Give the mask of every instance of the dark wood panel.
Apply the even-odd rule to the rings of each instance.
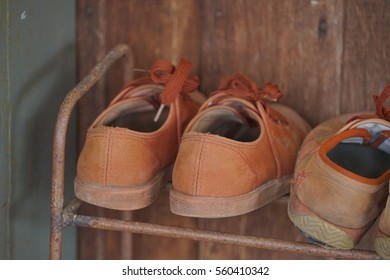
[[[287,215],[287,202],[276,201],[262,208],[247,214],[235,217],[219,219],[200,219],[200,227],[205,229],[246,235],[273,238],[284,240],[308,242],[307,240],[295,227],[289,219]],[[199,251],[200,251],[199,257],[202,259],[321,259],[317,257],[299,254],[288,253],[280,251],[264,250],[234,246],[220,245],[222,244],[201,242]]]
[[[338,114],[342,45],[342,29],[343,3],[339,1],[221,1],[202,1],[202,14],[204,15],[202,39],[202,86],[205,92],[214,91],[223,77],[231,73],[240,72],[249,76],[261,86],[268,82],[277,83],[285,96],[281,101],[301,113],[312,125]],[[236,233],[285,238],[291,240],[302,240],[302,236],[292,225],[287,216],[285,208],[275,204],[243,216],[225,219],[202,220],[199,224],[207,229],[233,231],[242,230]],[[203,243],[200,248],[201,258],[266,258],[302,258],[301,255],[288,254]]]
[[[165,238],[146,235],[134,235],[134,259],[198,259],[198,242],[180,239]],[[172,213],[169,206],[169,190],[166,188],[152,205],[146,208],[140,210],[134,211],[135,220],[145,222],[166,225],[186,227],[193,228],[197,228],[197,219],[179,216]]]
[[[249,76],[261,86],[268,82],[277,83],[284,94],[281,102],[289,105],[303,115],[311,124],[315,124],[339,113],[338,95],[340,88],[341,61],[342,49],[342,33],[343,1],[316,1],[226,0],[209,0],[202,2],[202,14],[204,19],[202,23],[202,88],[208,93],[216,89],[220,80],[227,75],[236,72],[241,72]]]
[[[373,111],[375,108],[372,99],[372,94],[379,94],[386,82],[390,81],[390,42],[389,38],[390,30],[390,2],[385,0],[364,1],[360,0],[356,1],[346,1],[344,24],[344,45],[343,62],[342,89],[340,93],[341,101],[341,112],[346,113],[367,110]]]
[[[126,38],[121,38],[131,45],[135,55],[134,59],[136,67],[141,68],[148,69],[153,62],[158,59],[164,59],[172,62],[175,64],[183,57],[193,62],[194,68],[194,73],[198,73],[200,42],[199,38],[200,30],[198,25],[199,9],[198,1],[192,0],[182,0],[162,1],[147,0],[143,1],[128,1],[127,16],[127,20],[122,23],[123,28],[127,30]]]
[[[97,63],[103,59],[107,52],[106,43],[106,0],[100,0],[96,1],[90,0],[77,1],[77,39],[79,43],[77,45],[77,67],[78,71],[77,76],[79,81],[89,73],[89,72]],[[79,149],[80,151],[84,143],[87,129],[98,115],[106,106],[105,84],[105,79],[101,79],[79,102],[78,107],[79,111],[78,118],[78,138]]]
[[[130,1],[115,1],[115,4],[111,1],[107,1],[106,8],[107,17],[106,24],[106,39],[107,49],[111,49],[117,45],[124,43],[129,45],[129,30],[126,25],[129,18],[129,9]],[[125,59],[117,63],[108,71],[106,79],[107,83],[106,90],[106,98],[110,101],[114,98],[124,85],[133,78],[134,57],[132,52],[131,57],[128,57],[131,69],[126,68]]]
[[[379,94],[390,79],[390,42],[389,38],[390,30],[390,2],[385,0],[364,1],[359,0],[357,1],[346,1],[344,16],[344,47],[343,56],[342,89],[340,93],[341,105],[341,113],[347,113],[365,111],[374,111],[375,107],[372,98],[372,94]],[[367,234],[363,237],[358,247],[363,249],[374,250],[374,239],[376,235],[377,224],[374,224]]]
[[[127,36],[126,41],[132,48],[134,52],[134,67],[148,69],[155,60],[164,59],[176,64],[183,57],[193,62],[193,74],[199,74],[200,33],[198,22],[199,18],[199,2],[194,0],[158,1],[148,0],[146,1],[128,1],[129,5],[127,9],[128,20],[126,22]],[[197,247],[195,242],[190,241],[139,235],[134,235],[134,259],[197,259]],[[158,200],[146,209],[135,211],[135,219],[139,221],[152,222],[182,226],[197,227],[196,219],[174,216],[169,209],[168,191],[161,194]]]
[[[104,56],[106,51],[105,34],[105,1],[101,0],[97,1],[85,0],[87,1],[77,1],[77,50],[78,80],[81,80]],[[79,150],[80,152],[84,143],[87,129],[99,113],[106,106],[106,97],[104,93],[105,85],[105,80],[101,79],[79,102],[78,107],[78,140]],[[81,259],[104,259],[103,243],[104,232],[85,228],[78,229],[78,257]],[[84,215],[98,215],[99,209],[84,203],[80,209],[80,213]]]
[[[286,1],[281,16],[280,35],[274,45],[280,44],[281,48],[279,80],[280,87],[287,94],[284,102],[300,112],[313,126],[340,113],[339,95],[341,86],[341,59],[343,47],[342,37],[343,33],[343,1],[329,1],[298,1]]]
[[[111,34],[107,29],[108,26],[107,21],[107,2],[102,0],[96,1],[77,1],[77,39],[79,43],[77,46],[78,58],[78,79],[80,80],[100,61],[104,58],[110,48],[108,35]],[[85,140],[86,131],[93,121],[107,105],[108,99],[108,89],[123,83],[123,74],[117,75],[124,71],[115,64],[107,77],[115,77],[115,79],[109,79],[103,78],[80,100],[78,108],[78,118],[79,150],[81,150]],[[78,232],[78,251],[80,259],[121,259],[123,254],[129,256],[127,252],[122,252],[122,240],[129,240],[128,235],[122,233],[111,231],[105,231],[80,228]],[[121,218],[123,214],[117,211],[101,208],[86,204],[83,204],[80,210],[80,214],[87,215],[114,218]]]

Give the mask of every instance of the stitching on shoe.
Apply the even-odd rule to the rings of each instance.
[[[203,167],[204,163],[204,159],[202,162],[202,155],[204,154],[208,154],[205,151],[207,145],[205,145],[205,139],[203,139],[201,147],[200,160],[199,159],[200,163],[199,170],[198,181],[197,194],[201,193],[203,184],[202,175]]]
[[[109,160],[110,149],[111,133],[109,133],[107,138],[105,142],[106,142],[105,145],[106,146],[104,158],[105,160],[104,172],[102,172],[103,174],[103,185],[107,185],[108,175],[108,168],[109,164],[108,160]]]
[[[198,155],[197,164],[196,180],[195,183],[195,191],[194,195],[198,195],[198,193],[200,190],[199,185],[199,181],[201,165],[201,159],[203,148],[205,138],[204,140],[204,137],[201,141]]]
[[[109,161],[107,163],[107,173],[106,177],[107,179],[106,186],[108,182],[112,180],[110,180],[112,169],[112,160],[113,154],[112,149],[114,142],[112,138],[112,134],[110,134],[109,148],[108,153]]]

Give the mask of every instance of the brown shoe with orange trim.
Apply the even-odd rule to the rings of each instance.
[[[390,174],[390,113],[389,108],[384,106],[385,101],[390,95],[390,82],[379,96],[374,96],[376,107],[376,113],[355,116],[351,120],[351,115],[346,115],[324,122],[312,130],[306,138],[303,144],[297,160],[294,182],[291,189],[288,211],[289,216],[293,223],[315,242],[341,249],[350,249],[356,246],[361,238],[374,222],[383,209],[388,195],[388,185]]]
[[[259,89],[253,81],[241,74],[237,74],[226,78],[217,91],[213,93],[187,127],[183,136],[173,173],[173,188],[170,194],[170,206],[172,212],[183,216],[204,217],[225,217],[243,214],[256,209],[288,193],[298,150],[305,136],[310,129],[309,125],[293,110],[283,105],[268,104],[267,100],[275,101],[282,96],[277,87],[270,84],[266,85],[264,89]]]
[[[95,121],[88,130],[85,144],[78,159],[77,174],[75,181],[75,194],[79,199],[98,206],[120,210],[132,210],[142,208],[150,204],[156,199],[161,187],[169,177],[171,168],[176,157],[181,136],[185,127],[201,106],[191,98],[199,84],[198,77],[188,78],[192,64],[184,59],[176,68],[170,63],[166,61],[157,61],[151,66],[150,76],[134,80],[125,87]],[[202,103],[205,98],[195,93]]]
[[[377,254],[386,259],[390,259],[390,195],[389,195],[386,206],[380,217],[377,232],[377,236],[375,240],[375,249],[377,253]],[[390,189],[390,185],[389,183],[389,187]]]

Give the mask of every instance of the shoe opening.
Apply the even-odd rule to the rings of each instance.
[[[370,141],[364,141],[363,138],[357,137],[346,139],[336,145],[334,148],[327,152],[327,157],[336,164],[349,171],[360,176],[371,179],[375,179],[380,177],[390,169],[390,137],[384,137],[382,132],[390,129],[384,125],[376,124],[365,124],[357,128],[365,128],[372,136]]]
[[[208,112],[203,115],[191,129],[191,131],[196,132],[208,133],[216,135],[237,141],[244,142],[252,142],[259,138],[261,129],[259,123],[251,113],[244,111],[233,110],[222,108],[216,108]]]
[[[164,107],[157,121],[154,120],[159,108],[160,104],[158,97],[148,97],[147,99],[127,100],[121,102],[114,106],[110,112],[108,112],[106,116],[100,124],[104,126],[126,128],[134,131],[143,132],[152,132],[161,128],[167,119],[170,111],[169,106]]]

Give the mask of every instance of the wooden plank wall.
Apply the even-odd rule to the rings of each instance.
[[[260,86],[269,81],[278,84],[284,94],[281,102],[290,106],[300,113],[314,126],[323,121],[338,114],[363,110],[374,110],[370,94],[380,92],[390,75],[390,2],[385,0],[339,0],[274,1],[270,0],[171,0],[167,1],[149,0],[114,1],[102,0],[79,0],[77,7],[78,63],[78,77],[82,78],[107,51],[118,43],[128,43],[134,52],[134,65],[139,68],[148,68],[155,59],[166,59],[176,63],[182,56],[194,62],[194,71],[201,79],[201,89],[206,95],[216,89],[221,79],[226,75],[241,71],[257,82]],[[287,259],[314,258],[308,256],[183,240],[79,229],[79,259]],[[169,212],[168,192],[164,191],[153,205],[144,209],[125,213],[85,205],[82,210],[84,214],[131,219],[170,225],[174,225],[302,241],[307,241],[293,226],[286,215],[286,204],[276,202],[254,212],[237,217],[220,219],[204,219],[186,218],[175,215]],[[89,94],[79,104],[79,143],[82,148],[87,127],[118,91],[125,81],[115,69],[92,90],[97,94]],[[364,239],[359,248],[371,249],[374,229]]]

